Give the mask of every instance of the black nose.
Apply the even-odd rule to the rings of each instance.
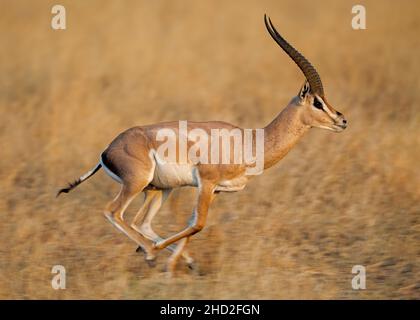
[[[345,119],[342,120],[344,124],[347,124],[347,120]]]

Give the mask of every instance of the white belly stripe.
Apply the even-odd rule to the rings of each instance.
[[[196,173],[196,167],[192,164],[188,163],[184,164],[172,163],[166,162],[160,159],[156,153],[154,153],[155,162],[156,164],[153,179],[151,183],[156,187],[169,188],[177,187],[182,186],[197,186],[198,184]]]

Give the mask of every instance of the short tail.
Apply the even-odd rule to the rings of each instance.
[[[60,189],[57,194],[56,197],[57,197],[62,193],[67,193],[69,192],[76,187],[81,183],[89,178],[97,172],[102,166],[102,164],[100,163],[98,163],[95,168],[94,168],[73,182],[69,183],[68,187]]]

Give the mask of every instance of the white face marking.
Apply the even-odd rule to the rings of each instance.
[[[330,127],[322,125],[316,126],[319,128],[325,129],[335,132],[336,130]]]
[[[324,101],[323,100],[322,98],[317,95],[314,96],[318,99],[318,101],[322,103],[323,107],[323,109],[332,119],[336,119],[337,116],[331,112],[331,111]]]

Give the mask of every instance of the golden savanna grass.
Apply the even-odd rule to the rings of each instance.
[[[2,1],[0,6],[0,298],[119,298],[137,299],[154,298],[243,298],[247,299],[308,298],[420,298],[420,192],[419,188],[420,6],[416,1],[358,1],[367,8],[367,30],[355,31],[351,27],[353,1],[180,1],[59,1],[67,10],[67,31],[53,31],[50,26],[52,1]],[[248,128],[265,126],[286,104],[303,83],[303,76],[287,56],[277,47],[264,28],[262,15],[267,12],[286,38],[309,58],[321,74],[329,102],[348,117],[349,128],[340,134],[314,129],[278,165],[251,181],[243,192],[232,194],[221,194],[212,206],[207,227],[190,241],[190,248],[201,269],[199,274],[192,273],[180,262],[175,279],[166,279],[162,271],[168,252],[161,252],[155,269],[148,267],[132,242],[108,223],[102,213],[105,204],[117,194],[119,186],[102,171],[67,195],[54,199],[57,189],[94,166],[101,152],[116,135],[128,127],[170,120],[224,120]],[[195,195],[193,188],[176,190],[156,218],[155,228],[165,236],[180,230],[188,220]],[[51,289],[51,267],[58,264],[65,265],[67,272],[67,290]],[[367,290],[355,291],[351,286],[353,265],[364,265],[367,269]],[[141,195],[129,208],[127,216],[131,218],[142,202]]]

